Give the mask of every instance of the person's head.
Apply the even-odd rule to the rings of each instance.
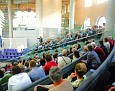
[[[73,52],[75,57],[78,58],[80,57],[79,52],[77,50]]]
[[[30,63],[30,69],[33,69],[31,68],[36,67],[36,61],[35,60],[31,60]]]
[[[21,68],[21,72],[25,72],[25,67],[26,66],[22,65],[19,67]]]
[[[65,56],[67,56],[67,50],[65,49],[62,50],[62,55]]]
[[[87,41],[85,43],[86,45],[90,43],[91,42]]]
[[[106,36],[104,39],[104,42],[108,42],[108,38]]]
[[[52,69],[49,70],[49,75],[51,80],[55,83],[55,82],[59,82],[62,78],[62,74],[60,69],[58,68],[60,67],[54,66],[50,68]]]
[[[21,73],[21,68],[18,66],[14,66],[12,69],[12,73],[13,75]]]
[[[41,58],[40,61],[40,65],[44,66],[46,62],[44,58]]]
[[[0,77],[1,79],[4,75],[4,73],[1,69],[0,71]]]
[[[46,61],[48,62],[52,60],[52,58],[50,54],[48,52],[45,57]]]
[[[80,44],[76,44],[77,49],[81,48],[81,45]]]
[[[27,60],[24,65],[28,68],[29,66],[29,62]]]
[[[87,45],[84,46],[84,51],[87,52],[88,50]]]
[[[24,65],[26,60],[24,59],[23,58],[22,65]]]
[[[43,52],[43,58],[45,58],[46,54],[47,53]]]
[[[58,59],[58,53],[56,51],[53,55],[54,61],[57,57]]]
[[[104,45],[102,40],[99,41],[100,45]]]
[[[86,67],[85,63],[79,63],[77,64],[76,64],[75,68],[75,72],[76,76],[80,77],[84,77],[82,76],[85,75],[87,71],[87,67]]]
[[[1,70],[5,73],[6,72],[5,68],[1,68]]]
[[[92,51],[93,50],[93,46],[90,44],[87,45],[88,51]]]

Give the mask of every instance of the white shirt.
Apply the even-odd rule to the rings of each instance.
[[[111,43],[107,42],[103,44],[106,46],[106,47],[109,53],[110,51],[110,44]]]
[[[23,88],[27,86],[32,83],[30,78],[27,73],[18,73],[20,74],[13,75],[13,76],[9,78],[8,85],[8,91],[19,91]]]
[[[71,62],[71,59],[69,57],[62,56],[58,57],[58,66],[60,68],[64,67],[65,65],[69,64]],[[64,61],[64,60],[66,60]],[[66,63],[68,63],[66,64]],[[66,61],[66,62],[65,61]]]

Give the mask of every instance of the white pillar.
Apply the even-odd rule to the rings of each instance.
[[[73,28],[74,30],[74,12],[75,4],[75,0],[70,0],[70,4],[69,7],[70,5],[69,16],[69,34]]]
[[[13,20],[12,15],[13,17],[12,8],[12,0],[8,0],[8,13],[9,25],[9,38],[13,38]]]
[[[42,36],[43,38],[43,0],[36,0],[36,30],[39,31],[38,37]]]
[[[105,32],[104,36],[113,35],[115,36],[115,32],[114,34],[115,30],[115,0],[108,0],[107,2],[107,6],[106,17],[106,21]]]

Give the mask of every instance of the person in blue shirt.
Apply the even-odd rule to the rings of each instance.
[[[32,81],[33,82],[41,78],[46,76],[44,71],[43,67],[36,67],[36,63],[35,60],[31,60],[30,63],[30,70],[31,70],[28,74],[30,78]]]

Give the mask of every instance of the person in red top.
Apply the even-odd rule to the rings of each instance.
[[[56,62],[52,60],[52,58],[50,54],[46,54],[45,58],[46,60],[46,64],[44,66],[44,70],[47,76],[49,73],[49,71],[52,66],[57,66],[57,63]]]
[[[93,43],[92,46],[93,44],[94,50],[98,55],[102,63],[103,62],[104,62],[107,57],[107,56],[103,50],[103,49],[97,46],[95,46],[97,45]]]
[[[111,36],[108,36],[108,41],[110,44],[110,50],[111,52],[114,46],[114,41]]]

